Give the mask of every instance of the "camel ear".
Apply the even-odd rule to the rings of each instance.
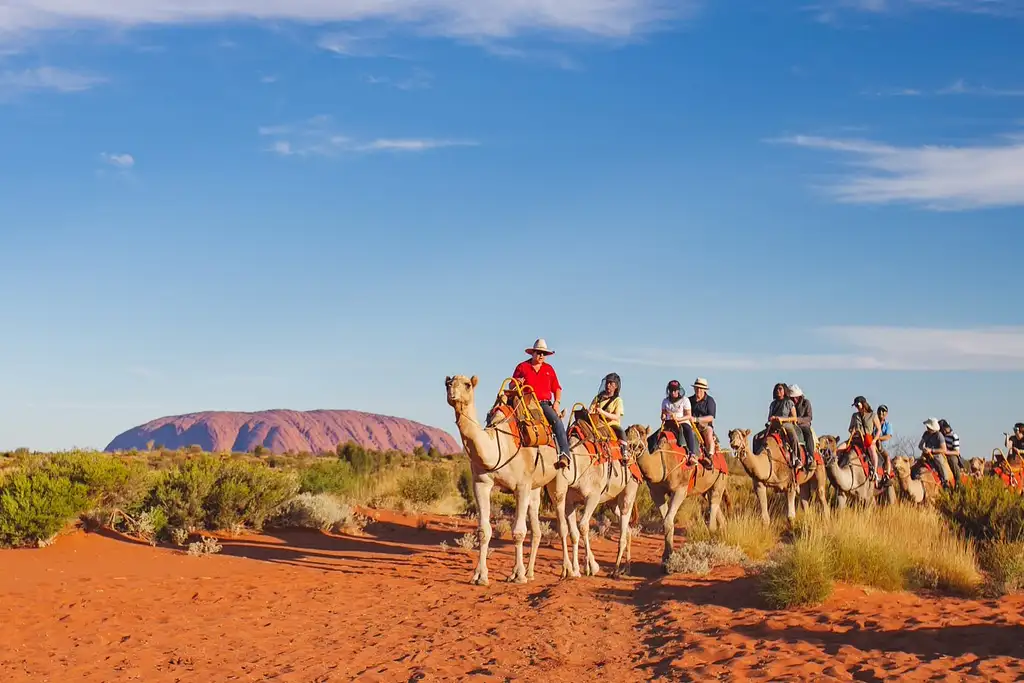
[[[445,386],[447,387],[451,385],[452,379],[450,376],[446,376],[445,379]]]
[[[478,377],[475,375],[473,375],[470,380],[471,386],[475,388],[477,386],[478,382]]]

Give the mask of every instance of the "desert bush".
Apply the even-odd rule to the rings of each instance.
[[[760,585],[759,592],[770,608],[777,609],[817,605],[826,600],[833,590],[833,567],[832,548],[825,534],[814,529],[798,537],[792,544],[780,547],[762,567],[759,573]]]
[[[23,546],[41,543],[51,538],[88,508],[89,500],[87,485],[73,481],[41,469],[15,471],[5,475],[0,484],[0,544],[7,546]]]
[[[762,561],[776,548],[779,543],[784,523],[780,517],[772,517],[770,523],[766,528],[759,514],[746,508],[728,518],[713,534],[703,521],[692,525],[687,530],[687,541],[714,541],[721,544],[737,548],[752,561]]]
[[[765,594],[780,604],[786,596],[803,600],[805,595],[818,595],[802,589],[789,594],[780,587],[780,572],[788,572],[790,581],[807,581],[824,570],[829,581],[836,580],[891,591],[922,588],[937,589],[960,595],[974,595],[981,586],[982,579],[973,545],[955,534],[933,509],[899,505],[865,510],[850,509],[835,511],[826,519],[814,512],[801,515],[794,529],[795,540],[791,546],[787,546],[776,567],[766,573]],[[820,558],[811,558],[806,548],[812,548],[820,553]],[[809,562],[813,566],[801,567],[800,562]]]
[[[65,478],[74,483],[80,483],[86,487],[89,505],[99,508],[131,508],[136,506],[145,498],[151,483],[151,476],[145,464],[137,461],[129,461],[117,456],[100,453],[74,452],[55,454],[35,465],[56,478]]]
[[[671,554],[665,566],[666,571],[671,574],[676,573],[706,575],[714,568],[721,566],[739,565],[746,559],[743,553],[739,548],[715,542],[699,541],[688,542]]]
[[[970,537],[983,542],[998,540],[1007,541],[1024,541],[1024,498],[1006,486],[997,477],[987,476],[950,490],[943,490],[936,502],[937,509],[957,528]]]
[[[451,473],[443,468],[417,468],[403,477],[398,486],[398,495],[404,500],[416,506],[423,506],[438,502],[447,495],[451,493],[452,483]]]
[[[984,545],[979,553],[979,560],[983,569],[988,575],[988,587],[991,592],[997,595],[1012,593],[1024,590],[1024,542],[993,541]]]
[[[185,462],[165,474],[154,487],[149,500],[150,507],[159,507],[164,510],[170,527],[216,530],[234,528],[244,524],[258,530],[278,508],[298,492],[298,478],[295,472],[272,469],[260,463],[225,460],[205,455]]]
[[[315,462],[299,470],[300,492],[316,494],[323,493],[330,493],[341,496],[351,495],[357,488],[359,478],[352,466],[348,461],[340,459],[323,459]]]
[[[330,493],[314,493],[304,492],[287,501],[269,523],[271,526],[316,529],[323,531],[351,531],[360,529],[362,525],[359,516],[355,514],[352,508]]]

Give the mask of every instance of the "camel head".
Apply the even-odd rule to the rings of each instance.
[[[911,477],[911,468],[912,467],[910,459],[905,456],[898,456],[893,459],[893,469],[902,481]]]
[[[820,454],[827,460],[835,456],[838,448],[839,438],[838,436],[828,435],[823,435],[818,438],[816,446]]]
[[[747,446],[747,441],[751,434],[751,430],[747,429],[731,429],[728,433],[730,448],[734,451],[739,451],[745,449]]]
[[[457,375],[453,377],[446,376],[445,382],[448,404],[458,410],[466,407],[472,404],[474,399],[474,390],[478,383],[478,377],[474,375],[470,379],[463,375]]]
[[[649,425],[634,424],[630,426],[625,430],[625,434],[627,442],[633,441],[641,439],[645,440],[651,435],[652,431]]]
[[[985,461],[981,458],[977,457],[969,458],[968,465],[968,471],[970,476],[981,479],[984,475],[985,471]]]

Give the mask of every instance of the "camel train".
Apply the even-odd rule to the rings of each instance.
[[[569,424],[558,433],[565,410],[555,412],[558,401],[541,401],[531,386],[515,375],[503,382],[483,424],[478,421],[476,405],[477,376],[454,375],[445,378],[447,402],[454,409],[456,425],[470,463],[479,529],[478,561],[471,582],[487,586],[489,579],[487,560],[491,538],[490,499],[494,486],[515,496],[515,518],[512,530],[515,552],[514,566],[507,581],[524,584],[534,578],[535,559],[541,540],[540,510],[543,490],[555,508],[562,553],[561,578],[595,575],[601,571],[590,546],[590,520],[600,504],[611,504],[618,522],[618,547],[612,577],[629,572],[631,557],[631,521],[636,514],[636,499],[641,486],[646,484],[663,523],[662,570],[673,551],[676,512],[688,496],[698,496],[706,503],[705,523],[712,533],[726,522],[722,504],[728,506],[728,462],[713,430],[684,430],[663,412],[662,428],[654,432],[647,425],[633,424],[623,429],[608,408],[617,396],[617,375],[606,378],[616,391],[601,393],[589,407],[578,403],[572,406]],[[749,429],[728,430],[729,448],[753,486],[763,522],[769,523],[768,489],[785,494],[787,522],[795,521],[797,498],[804,511],[813,505],[830,514],[829,488],[838,507],[895,504],[899,498],[914,504],[927,505],[937,497],[943,482],[954,477],[943,459],[944,477],[925,462],[915,464],[907,457],[892,458],[892,478],[877,486],[878,475],[886,475],[881,465],[874,475],[863,434],[853,434],[844,449],[835,435],[811,436],[810,454],[805,446],[808,439],[797,440],[801,452],[795,457],[781,421],[771,420],[766,428],[754,436]],[[971,459],[960,480],[994,474],[1019,490],[1024,474],[1021,469],[993,468],[977,457]],[[531,539],[528,559],[523,556],[528,522]],[[584,550],[582,571],[579,546],[582,535]],[[912,470],[921,467],[919,477]]]

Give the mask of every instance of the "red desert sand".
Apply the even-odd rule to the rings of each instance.
[[[509,540],[497,540],[490,564],[491,586],[470,586],[474,556],[456,545],[457,537],[474,528],[471,522],[366,511],[376,519],[362,536],[293,532],[233,538],[221,536],[222,553],[194,558],[175,548],[152,547],[108,534],[73,532],[45,549],[0,551],[0,669],[4,683],[147,681],[478,681],[789,680],[871,680],[1016,681],[1024,676],[1024,596],[977,600],[881,593],[842,585],[821,608],[780,611],[767,610],[740,569],[723,570],[713,578],[661,577],[657,565],[660,539],[648,535],[635,540],[633,575],[616,581],[605,576],[558,581],[560,550],[544,543],[534,582],[524,585],[505,584],[513,550]],[[614,542],[596,539],[593,544],[604,569],[614,560]]]

